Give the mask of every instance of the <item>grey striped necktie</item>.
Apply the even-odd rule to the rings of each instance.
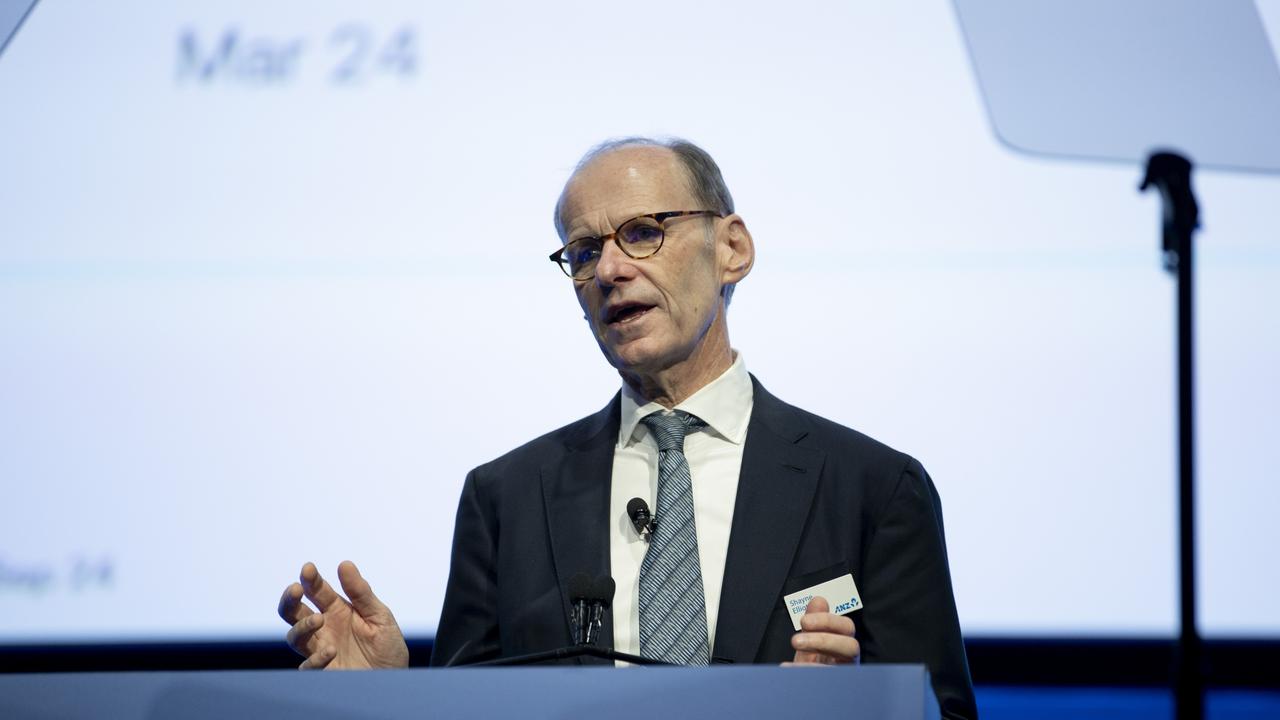
[[[641,656],[684,665],[707,665],[709,661],[708,633],[703,585],[698,550],[690,470],[683,450],[685,435],[690,430],[705,426],[703,420],[682,411],[671,414],[654,413],[641,420],[656,437],[659,448],[659,479],[655,513],[656,526],[640,569],[638,589],[640,650]]]

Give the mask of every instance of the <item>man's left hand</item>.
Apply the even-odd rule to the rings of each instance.
[[[860,653],[860,646],[854,636],[856,627],[849,617],[832,614],[827,600],[821,597],[815,597],[810,601],[801,620],[801,631],[793,635],[791,643],[796,652],[793,662],[784,662],[783,665],[831,665],[857,662]]]

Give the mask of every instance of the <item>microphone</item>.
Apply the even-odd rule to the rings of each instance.
[[[657,520],[652,514],[646,501],[638,496],[630,500],[627,505],[627,512],[636,531],[647,542],[651,540],[652,534],[656,528]]]
[[[610,576],[602,576],[595,580],[591,588],[591,615],[586,631],[586,644],[595,645],[599,631],[602,626],[605,612],[610,606],[616,590],[616,583]]]
[[[590,575],[584,572],[579,572],[570,577],[567,588],[571,604],[571,626],[574,644],[581,645],[586,644],[587,632],[587,626],[590,620],[588,609],[588,605],[593,594],[593,583]]]
[[[617,651],[610,642],[604,648],[596,647],[617,589],[614,579],[606,575],[594,578],[588,572],[577,572],[568,578],[565,587],[571,626],[572,646],[562,647],[511,657],[505,657],[474,663],[473,666],[485,665],[490,666],[529,665],[550,661],[560,661],[573,658],[592,658],[609,662],[621,661],[638,665],[671,665],[665,661]],[[727,662],[718,658],[716,662]]]

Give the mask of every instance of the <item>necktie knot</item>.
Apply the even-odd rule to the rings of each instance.
[[[670,414],[659,411],[642,418],[641,422],[653,433],[661,451],[669,451],[674,450],[682,453],[686,434],[691,430],[695,430],[706,425],[701,419],[684,411],[676,411]]]

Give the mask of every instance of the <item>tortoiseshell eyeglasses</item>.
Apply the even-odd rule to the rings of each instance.
[[[636,259],[647,258],[657,253],[662,247],[665,237],[665,227],[667,222],[678,218],[700,216],[723,217],[714,211],[698,210],[672,211],[648,214],[635,217],[621,224],[614,232],[598,237],[585,237],[572,240],[550,255],[549,259],[558,264],[564,273],[572,279],[581,281],[590,279],[595,276],[596,267],[606,242],[612,239],[627,256]]]

